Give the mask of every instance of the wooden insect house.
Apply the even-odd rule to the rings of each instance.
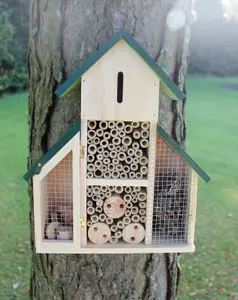
[[[33,178],[35,230],[35,239],[36,251],[40,253],[152,253],[185,252],[194,251],[194,236],[198,174],[207,182],[211,179],[180,147],[158,124],[159,96],[160,89],[173,100],[182,100],[185,96],[164,72],[125,30],[120,30],[74,72],[72,76],[57,89],[56,93],[59,97],[68,95],[74,87],[81,83],[81,123],[77,124],[26,173],[25,179]]]

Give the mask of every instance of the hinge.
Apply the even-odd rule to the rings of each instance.
[[[86,227],[86,219],[84,218],[80,218],[80,228],[85,229]]]
[[[80,146],[80,157],[83,158],[84,158],[85,153],[84,148],[83,146]]]

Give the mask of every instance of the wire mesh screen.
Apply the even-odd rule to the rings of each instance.
[[[47,175],[43,180],[44,202],[44,220],[45,224],[44,231],[44,238],[52,240],[73,240],[73,200],[72,173],[72,152],[69,152]]]
[[[108,242],[114,244],[122,242],[133,244],[137,244],[143,241],[145,236],[146,209],[147,205],[147,191],[145,187],[125,186],[127,187],[119,186],[97,186],[87,185],[87,222],[88,238],[92,243],[99,244],[103,244]]]
[[[162,244],[173,244],[186,243],[188,242],[190,197],[190,187],[191,183],[190,172],[190,167],[165,143],[157,134],[156,147],[156,159],[155,174],[154,197],[153,219],[152,232],[153,244],[159,245]]]
[[[148,176],[148,158],[149,136],[150,124],[147,122],[134,122],[112,121],[98,121],[90,120],[88,121],[87,138],[87,178],[122,179],[146,179]]]

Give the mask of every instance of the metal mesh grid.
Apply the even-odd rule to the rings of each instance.
[[[87,178],[122,179],[147,179],[148,175],[148,158],[149,136],[150,124],[147,122],[134,122],[112,121],[97,121],[91,120],[88,121],[87,136]]]
[[[156,157],[155,174],[154,195],[153,221],[152,230],[152,243],[157,245],[164,244],[172,244],[187,243],[188,241],[189,224],[190,192],[191,181],[190,168],[158,135],[157,134],[156,147]]]
[[[73,193],[72,178],[72,152],[69,152],[46,176],[43,181],[44,203],[44,220],[45,224],[44,233],[44,238],[50,240],[73,240]]]
[[[87,185],[87,232],[89,241],[98,244],[103,244],[108,242],[114,244],[120,242],[125,242],[134,244],[142,242],[145,236],[146,208],[147,206],[147,189],[144,187],[137,187],[129,186],[125,187],[121,186],[103,186]]]

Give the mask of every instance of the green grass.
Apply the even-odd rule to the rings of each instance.
[[[187,104],[188,142],[188,152],[206,171],[213,178],[209,184],[205,184],[200,179],[196,231],[196,252],[192,254],[181,254],[181,261],[182,270],[179,299],[238,299],[238,232],[238,223],[237,219],[238,211],[237,199],[238,195],[238,158],[237,154],[238,144],[237,134],[238,124],[238,92],[228,91],[219,88],[222,83],[238,82],[238,79],[228,79],[189,77],[188,82],[188,89],[189,99]],[[22,93],[17,95],[10,95],[0,98],[0,139],[1,143],[0,160],[0,247],[1,251],[0,268],[0,299],[28,299],[29,275],[30,269],[29,228],[29,201],[27,191],[27,184],[23,181],[22,176],[26,170],[27,158],[27,95]],[[12,290],[12,283],[20,282],[19,289]]]

